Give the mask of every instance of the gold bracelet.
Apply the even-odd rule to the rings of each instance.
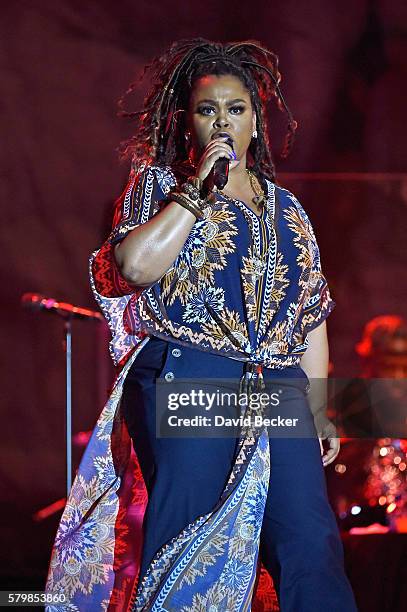
[[[195,203],[191,201],[188,197],[176,192],[171,192],[168,197],[170,201],[174,201],[179,204],[186,209],[193,213],[197,219],[205,219],[203,212]]]

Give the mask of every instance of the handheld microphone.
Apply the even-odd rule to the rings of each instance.
[[[229,169],[229,159],[222,157],[215,161],[213,168],[213,182],[216,187],[220,190],[224,188],[228,181]],[[229,137],[224,141],[230,145],[233,151],[233,140]]]

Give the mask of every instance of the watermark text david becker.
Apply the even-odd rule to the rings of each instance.
[[[284,418],[279,415],[271,418],[260,415],[248,416],[242,416],[235,418],[230,418],[219,415],[215,415],[215,417],[211,417],[199,415],[190,418],[186,417],[179,417],[175,415],[168,416],[168,426],[173,427],[241,427],[245,426],[250,427],[294,427],[298,424],[299,418]]]

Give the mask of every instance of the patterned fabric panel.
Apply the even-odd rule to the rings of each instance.
[[[119,601],[117,612],[125,609],[125,601],[129,599],[138,570],[142,541],[142,523],[147,500],[147,494],[137,458],[131,451],[131,441],[121,416],[119,407],[124,381],[132,362],[148,340],[147,338],[134,352],[132,358],[116,379],[111,395],[98,420],[83,456],[60,522],[53,547],[45,590],[49,593],[64,593],[70,605],[47,606],[47,612],[69,611],[74,612],[92,612],[96,610],[107,610],[111,601]]]
[[[64,594],[69,604],[45,606],[46,612],[129,612],[133,610],[206,610],[212,606],[237,612],[249,610],[252,602],[255,610],[278,609],[271,579],[259,561],[259,540],[270,475],[270,460],[268,435],[265,429],[256,439],[242,431],[237,457],[224,492],[214,510],[189,525],[157,554],[140,588],[136,589],[143,541],[142,526],[147,500],[147,494],[137,456],[131,452],[130,440],[120,409],[124,381],[134,360],[149,339],[145,338],[117,377],[110,397],[99,418],[84,454],[59,524],[51,556],[45,590],[47,594]],[[273,601],[273,608],[266,607]]]

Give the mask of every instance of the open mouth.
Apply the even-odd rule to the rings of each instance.
[[[227,132],[217,132],[211,136],[211,140],[214,140],[220,138],[227,138],[226,143],[231,147],[233,152],[234,152],[234,143],[233,139],[229,133]]]
[[[228,137],[233,143],[233,140],[230,134],[226,132],[217,132],[211,136],[211,140],[214,140],[218,138]]]

